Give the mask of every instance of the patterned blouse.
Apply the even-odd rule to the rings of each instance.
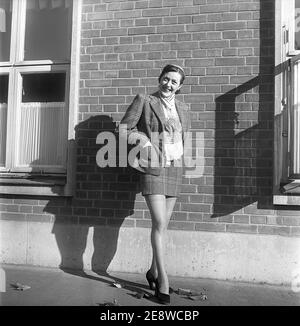
[[[170,162],[174,160],[180,159],[183,154],[182,129],[181,123],[177,111],[175,104],[175,94],[170,98],[164,98],[160,97],[163,109],[165,115],[166,121],[164,128],[163,141],[163,145],[164,157],[166,161],[166,166],[170,165]]]

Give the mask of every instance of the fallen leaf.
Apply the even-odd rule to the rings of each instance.
[[[27,290],[31,288],[30,286],[22,284],[18,282],[11,284],[11,286],[16,290],[23,291]]]
[[[136,298],[141,299],[144,297],[144,292],[136,292],[135,295]]]
[[[105,302],[102,304],[98,304],[101,306],[120,306],[120,305],[115,298],[112,302]]]
[[[192,293],[192,291],[190,289],[178,288],[177,293],[180,295],[191,295]]]
[[[113,286],[117,288],[122,288],[122,285],[119,283],[112,283]]]
[[[144,293],[144,298],[148,299],[153,295],[151,295],[148,293]]]
[[[199,295],[189,295],[188,298],[192,300],[196,300],[195,301],[199,300],[203,301],[208,299],[207,295],[203,294]]]

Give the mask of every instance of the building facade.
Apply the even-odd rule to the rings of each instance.
[[[281,284],[292,284],[300,277],[300,199],[298,192],[298,181],[300,177],[300,149],[298,95],[298,15],[299,1],[261,0],[73,0],[22,0],[18,1],[0,1],[0,236],[2,263],[24,264],[65,268],[143,272],[147,269],[151,258],[150,245],[150,216],[145,202],[139,190],[139,176],[131,167],[99,166],[96,161],[98,151],[104,145],[97,137],[101,132],[113,133],[136,93],[151,93],[156,90],[160,71],[165,64],[174,63],[183,66],[188,76],[178,98],[189,105],[192,119],[191,130],[195,138],[193,155],[197,157],[197,171],[187,168],[183,180],[183,191],[177,202],[169,225],[167,247],[167,269],[170,275],[201,277]],[[116,142],[116,160],[119,146]]]

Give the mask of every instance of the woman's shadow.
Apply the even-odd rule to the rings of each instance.
[[[96,144],[97,135],[101,132],[108,132],[116,135],[116,162],[118,162],[118,137],[115,132],[116,126],[111,117],[102,115],[96,115],[78,124],[76,128],[75,146],[76,150],[76,167],[74,196],[69,198],[52,198],[43,210],[55,216],[52,232],[54,234],[61,258],[60,269],[65,272],[111,284],[115,282],[123,284],[123,288],[140,293],[140,287],[145,287],[145,285],[127,281],[122,279],[110,276],[108,270],[117,250],[120,227],[124,225],[133,226],[133,221],[137,214],[134,210],[136,196],[140,191],[138,173],[130,167],[99,167],[96,162],[96,157],[98,150],[107,144]]]

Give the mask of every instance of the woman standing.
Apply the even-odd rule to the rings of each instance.
[[[130,144],[138,144],[138,148],[145,154],[146,149],[146,159],[140,158],[139,163],[130,164],[141,172],[142,195],[144,196],[151,215],[152,225],[151,233],[152,257],[152,264],[146,275],[151,290],[155,290],[155,294],[160,303],[170,304],[169,285],[168,277],[165,269],[164,254],[164,243],[167,227],[173,211],[177,198],[180,194],[180,187],[182,183],[182,171],[184,138],[189,126],[189,114],[186,106],[174,98],[181,88],[185,77],[184,70],[179,66],[170,64],[164,67],[158,79],[159,83],[158,91],[151,95],[137,95],[129,107],[120,123],[120,132],[124,132]]]

